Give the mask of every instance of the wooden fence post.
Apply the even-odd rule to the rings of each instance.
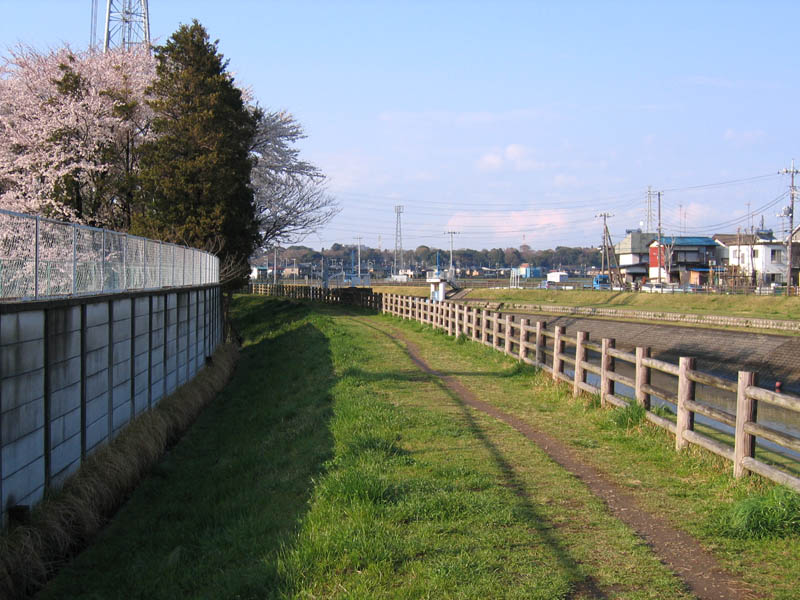
[[[611,338],[603,338],[601,346],[601,377],[600,396],[601,406],[606,407],[606,396],[610,394],[614,395],[614,381],[608,377],[608,373],[614,371],[614,359],[608,352],[609,349],[615,348],[615,339]]]
[[[536,326],[535,358],[536,365],[541,367],[544,363],[544,359],[545,337],[543,333],[547,323],[543,321],[537,321]]]
[[[511,355],[512,344],[513,326],[513,315],[507,314],[505,318],[505,326],[504,353],[507,355]]]
[[[589,338],[588,332],[582,331],[578,331],[576,337],[576,348],[574,372],[573,393],[573,397],[578,397],[582,391],[580,385],[586,382],[586,371],[582,365],[587,359],[587,350],[584,344]]]
[[[478,330],[478,311],[476,307],[471,307],[472,319],[472,329],[471,331],[473,340],[476,341],[479,339]]]
[[[447,326],[448,336],[453,336],[454,334],[455,322],[453,312],[453,307],[452,302],[447,302]]]
[[[676,426],[676,450],[680,450],[684,448],[688,445],[688,441],[683,438],[683,431],[694,429],[694,412],[689,409],[685,404],[687,400],[695,400],[695,382],[691,381],[688,376],[688,371],[694,369],[695,361],[694,357],[680,357],[679,362],[679,371]]]
[[[746,457],[754,458],[755,452],[755,437],[745,431],[745,423],[756,420],[757,402],[746,394],[746,387],[756,385],[756,377],[754,373],[745,371],[739,371],[738,376],[736,416],[734,458],[734,478],[740,478],[749,472],[742,464],[742,460]]]
[[[527,351],[528,333],[527,329],[528,325],[528,320],[523,318],[520,321],[519,330],[520,328],[519,347],[519,353],[518,353],[520,361],[525,361],[527,357]]]
[[[563,368],[563,361],[560,356],[563,351],[564,345],[562,338],[565,329],[561,326],[556,326],[554,333],[553,352],[552,375],[553,380],[557,382],[559,379],[558,374],[562,372]]]
[[[636,347],[635,378],[635,396],[637,403],[647,410],[650,410],[651,404],[651,399],[650,394],[644,391],[643,386],[650,384],[650,368],[643,364],[643,358],[650,358],[651,352],[650,347]]]
[[[453,327],[454,336],[457,337],[460,335],[461,323],[460,325],[461,308],[459,304],[454,304],[453,309],[453,318],[454,322]]]
[[[493,316],[492,327],[492,341],[491,345],[493,349],[500,347],[498,343],[499,334],[500,312],[494,312]]]
[[[486,344],[488,339],[487,322],[487,315],[488,311],[486,309],[482,309],[481,314],[481,343]]]

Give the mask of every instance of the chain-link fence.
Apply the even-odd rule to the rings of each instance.
[[[204,285],[219,282],[219,261],[216,256],[199,250],[111,231],[0,210],[0,300],[22,300],[71,295],[80,295],[171,287]]]

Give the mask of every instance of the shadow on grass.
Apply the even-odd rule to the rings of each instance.
[[[235,376],[221,395],[210,404],[187,434],[145,480],[96,543],[66,568],[45,592],[41,598],[174,598],[189,597],[222,598],[273,598],[291,594],[292,582],[285,580],[278,567],[281,556],[291,548],[302,518],[308,509],[314,478],[321,472],[323,463],[332,456],[333,440],[328,426],[332,413],[330,392],[335,380],[328,339],[312,322],[298,323],[309,309],[287,303],[245,302],[234,307],[242,331],[259,334],[243,350]],[[280,333],[270,336],[264,332],[277,329]]]
[[[537,535],[540,541],[550,549],[565,574],[572,583],[572,589],[566,598],[592,598],[603,600],[607,597],[597,584],[593,577],[585,573],[578,562],[572,557],[569,551],[551,532],[556,528],[538,508],[534,499],[527,490],[523,481],[518,477],[514,465],[492,441],[470,411],[469,400],[475,399],[471,392],[454,379],[461,374],[456,372],[440,372],[432,369],[417,356],[414,348],[406,348],[399,341],[384,330],[362,321],[364,325],[389,338],[396,344],[408,352],[412,359],[423,371],[427,380],[432,381],[459,407],[469,430],[486,448],[499,472],[503,481],[502,485],[512,490],[518,499],[520,511]],[[362,373],[359,375],[378,379],[404,379],[409,377],[408,371],[373,374]],[[497,374],[486,373],[495,378]],[[468,373],[471,377],[476,374]]]

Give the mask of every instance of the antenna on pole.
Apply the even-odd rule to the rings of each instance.
[[[789,219],[789,224],[787,240],[787,295],[791,294],[792,279],[793,253],[794,221],[793,216],[795,196],[796,192],[794,180],[796,174],[800,174],[800,170],[796,169],[792,158],[791,169],[782,169],[778,174],[790,174],[791,178],[790,189],[790,205],[783,211]]]
[[[450,255],[449,272],[452,273],[453,269],[453,239],[454,235],[460,234],[460,232],[454,231],[446,231],[445,234],[450,236]]]
[[[396,219],[395,253],[394,261],[395,274],[399,274],[399,270],[403,270],[402,242],[402,238],[401,215],[403,212],[404,207],[401,205],[395,205]]]
[[[357,236],[354,238],[358,243],[358,265],[357,270],[359,285],[361,285],[361,241],[363,238],[363,236]]]
[[[92,0],[91,13],[90,33],[90,37],[89,46],[92,50],[96,48],[97,42],[97,24],[98,4],[98,0]]]
[[[107,0],[103,48],[105,53],[111,48],[120,48],[128,50],[140,45],[150,48],[150,36],[148,0]],[[96,18],[96,0],[93,1],[93,23]]]

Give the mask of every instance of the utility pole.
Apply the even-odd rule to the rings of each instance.
[[[609,271],[610,273],[611,264],[608,252],[607,220],[606,219],[614,215],[604,212],[596,215],[596,218],[603,218],[603,242],[602,240],[603,248],[601,258],[601,272],[605,271],[605,265],[608,265]]]
[[[794,166],[794,160],[792,158],[791,169],[782,169],[778,174],[790,174],[791,178],[790,191],[790,205],[786,211],[789,219],[789,224],[787,242],[787,296],[790,295],[790,289],[792,285],[792,271],[793,251],[792,244],[794,233],[794,222],[793,217],[795,194],[796,192],[794,182],[795,174],[800,173]]]
[[[353,239],[356,239],[358,243],[358,263],[357,272],[360,286],[361,282],[361,240],[364,238],[361,236],[357,236]]]
[[[278,248],[276,245],[274,248],[274,257],[273,280],[273,284],[277,284],[277,279],[278,257]]]
[[[446,231],[444,235],[450,235],[450,258],[449,271],[452,272],[453,268],[453,239],[454,235],[460,234],[460,232],[454,231]]]
[[[658,240],[657,255],[658,277],[658,282],[661,283],[662,279],[662,230],[661,207],[661,199],[662,191],[657,192],[658,206]]]
[[[399,270],[403,270],[402,240],[401,215],[403,212],[404,207],[401,205],[395,205],[396,219],[395,253],[394,265],[395,267],[395,274],[399,274]]]

